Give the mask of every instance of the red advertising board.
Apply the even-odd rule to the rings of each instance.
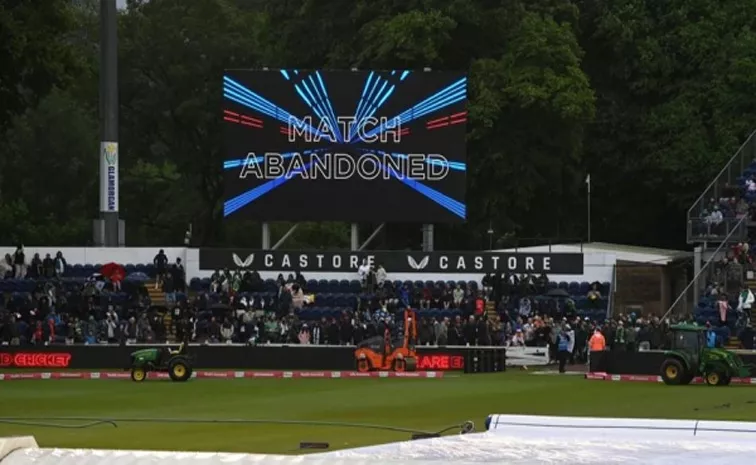
[[[441,354],[427,355],[418,354],[417,370],[437,370],[441,371],[450,370],[460,370],[464,369],[464,357],[460,355]]]
[[[71,360],[71,355],[67,353],[41,352],[18,352],[13,354],[5,353],[0,353],[0,367],[23,368],[68,368]]]

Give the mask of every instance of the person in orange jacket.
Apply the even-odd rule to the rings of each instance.
[[[590,367],[590,357],[591,353],[595,352],[604,351],[606,348],[606,341],[604,336],[601,332],[599,328],[596,328],[588,343],[589,346],[588,363]]]

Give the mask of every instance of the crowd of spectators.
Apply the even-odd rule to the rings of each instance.
[[[33,257],[27,265],[22,248],[14,256],[6,257],[5,283],[25,279],[29,292],[13,292],[0,302],[0,344],[143,343],[173,341],[220,343],[354,344],[381,334],[387,326],[397,337],[403,333],[403,310],[408,306],[418,311],[418,345],[497,345],[548,348],[551,360],[555,361],[558,336],[566,331],[574,335],[570,355],[575,364],[587,361],[589,339],[597,330],[602,333],[610,350],[658,349],[665,346],[665,326],[670,322],[624,314],[607,320],[606,307],[607,283],[555,283],[546,276],[502,274],[485,276],[480,283],[447,282],[419,283],[392,281],[383,266],[360,268],[357,282],[336,283],[349,297],[339,308],[317,312],[320,291],[334,284],[308,280],[299,272],[267,281],[256,271],[219,269],[207,280],[194,280],[188,290],[180,258],[171,263],[161,250],[154,262],[155,284],[165,291],[167,307],[153,307],[144,283],[125,279],[117,290],[110,280],[99,277],[68,277],[65,257]],[[748,248],[741,245],[733,249],[727,265],[747,260]],[[753,293],[744,295],[743,305],[753,305]],[[709,292],[715,296],[721,289],[713,285]]]
[[[47,254],[43,259],[37,254],[28,259],[23,246],[19,246],[13,255],[7,255],[0,270],[0,345],[37,345],[82,343],[87,344],[126,341],[137,341],[148,342],[166,340],[167,334],[160,309],[152,307],[149,295],[142,280],[129,280],[119,276],[112,279],[97,272],[95,267],[88,268],[80,267],[75,272],[60,251],[54,258]]]
[[[401,314],[407,306],[418,310],[418,343],[422,345],[492,345],[533,344],[530,336],[539,321],[551,322],[555,317],[580,318],[573,297],[566,292],[552,296],[546,294],[561,288],[544,276],[489,275],[483,278],[481,287],[475,282],[393,282],[381,265],[374,267],[363,264],[358,271],[357,282],[338,283],[345,293],[336,298],[337,307],[316,307],[321,302],[330,303],[324,281],[307,281],[302,274],[281,275],[274,281],[263,279],[257,271],[218,270],[207,280],[193,280],[191,293],[187,288],[184,269],[180,258],[171,263],[162,250],[156,255],[151,268],[155,285],[164,292],[167,306],[153,306],[143,281],[112,280],[95,273],[91,276],[72,276],[63,254],[42,259],[36,254],[28,263],[22,246],[13,255],[6,257],[2,276],[15,286],[0,303],[0,344],[145,343],[173,340],[214,343],[251,343],[354,344],[382,333],[387,326],[397,335],[403,332]],[[585,302],[600,302],[605,291],[598,282],[585,291]]]

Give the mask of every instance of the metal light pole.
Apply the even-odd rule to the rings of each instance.
[[[119,162],[118,129],[117,32],[117,11],[116,0],[100,0],[100,18],[101,22],[100,41],[100,118],[101,130],[100,153],[100,212],[103,240],[95,242],[100,242],[107,247],[116,247],[120,246],[119,235]]]
[[[592,227],[591,222],[591,178],[589,173],[586,178],[585,182],[587,186],[587,242],[591,244],[591,231]]]

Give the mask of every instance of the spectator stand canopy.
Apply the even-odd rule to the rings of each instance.
[[[694,253],[685,251],[595,242],[583,244],[565,244],[529,247],[495,251],[501,252],[542,253],[584,253],[584,276],[557,276],[550,278],[557,281],[556,286],[569,292],[580,306],[579,299],[587,293],[591,282],[611,283],[611,287],[603,297],[608,298],[608,306],[611,314],[661,315],[669,309],[678,293],[688,284],[686,268],[680,264],[690,264]]]

